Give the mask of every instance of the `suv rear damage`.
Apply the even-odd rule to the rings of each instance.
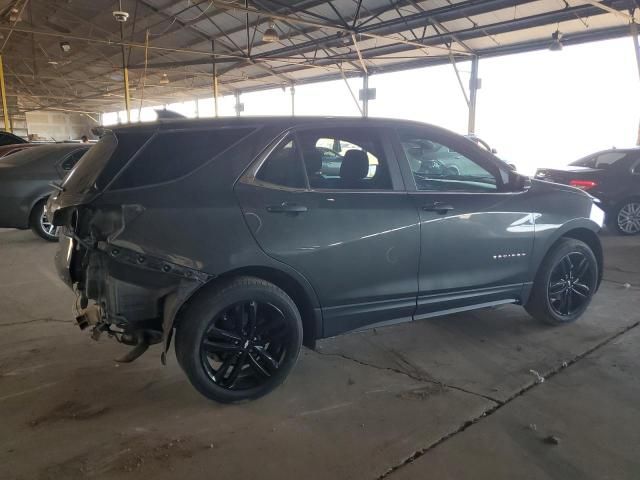
[[[144,175],[144,171],[136,172],[135,163],[146,152],[157,155],[158,148],[151,152],[148,147],[161,136],[188,136],[191,131],[160,124],[150,127],[137,127],[100,131],[101,139],[69,175],[58,193],[49,200],[47,208],[54,224],[61,227],[60,244],[55,261],[59,276],[77,293],[76,320],[81,329],[92,328],[92,338],[97,340],[103,332],[134,348],[116,361],[129,363],[142,355],[151,344],[163,342],[162,362],[166,363],[166,350],[171,340],[172,327],[178,310],[195,291],[215,276],[202,270],[205,262],[179,255],[179,245],[172,245],[176,250],[154,248],[127,235],[128,228],[137,222],[146,230],[150,223],[144,217],[156,206],[157,197],[148,205],[126,201],[132,191],[148,188],[172,180],[181,173],[187,176],[209,163],[256,129],[252,128],[216,129],[224,138],[216,156],[201,148],[196,157],[183,171],[168,171],[151,181],[143,178],[137,186],[122,181],[121,173]],[[182,143],[178,148],[188,152],[189,145]],[[205,142],[200,146],[211,147],[213,142]],[[173,142],[169,140],[161,143],[160,147]],[[143,166],[149,167],[145,159]],[[147,231],[151,235],[158,232]]]

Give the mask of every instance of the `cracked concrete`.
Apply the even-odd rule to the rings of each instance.
[[[130,366],[113,363],[125,350],[107,339],[94,342],[70,322],[73,295],[54,279],[51,258],[54,247],[35,238],[30,232],[0,231],[0,432],[0,479],[52,478],[200,478],[204,476],[325,479],[434,478],[512,479],[640,478],[637,450],[640,445],[637,372],[640,311],[640,245],[638,239],[604,236],[607,261],[604,284],[587,315],[576,324],[554,329],[534,323],[520,307],[509,306],[367,331],[321,341],[317,352],[304,350],[300,362],[284,386],[260,401],[233,406],[211,404],[192,390],[171,354],[168,367],[161,367],[157,347]],[[543,442],[548,435],[557,438],[557,446]],[[546,377],[539,384],[531,369]]]

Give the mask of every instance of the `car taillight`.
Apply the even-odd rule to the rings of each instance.
[[[572,186],[583,190],[589,190],[597,186],[597,182],[593,181],[585,180],[572,180],[568,183]]]

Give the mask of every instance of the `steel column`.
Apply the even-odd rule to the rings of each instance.
[[[640,42],[638,38],[638,25],[633,21],[630,26],[631,30],[631,35],[634,43],[634,47],[637,65],[639,77],[640,75]],[[640,123],[639,121],[638,133],[636,143],[636,145],[640,146]]]
[[[291,98],[291,115],[294,116],[295,116],[295,88],[294,84],[291,84],[290,90]]]
[[[213,39],[211,42],[211,47],[213,55],[212,58],[212,83],[213,91],[214,107],[214,111],[215,117],[219,117],[218,104],[218,84],[217,65],[215,53],[215,42]]]
[[[479,60],[478,56],[473,56],[471,63],[471,75],[469,85],[468,131],[469,134],[475,134],[476,118],[476,105],[477,101],[478,79],[478,68]]]
[[[241,116],[242,106],[240,100],[240,92],[236,90],[234,94],[235,98],[235,106],[236,116],[239,117]]]
[[[4,123],[5,131],[11,131],[6,95],[6,91],[4,75],[3,60],[2,55],[0,55],[0,88],[1,92]]]
[[[127,123],[131,123],[131,109],[130,100],[129,79],[127,63],[126,48],[124,44],[124,27],[122,21],[120,24],[120,33],[122,45],[121,44],[122,60],[123,75],[124,87],[124,96],[126,113],[127,119]]]

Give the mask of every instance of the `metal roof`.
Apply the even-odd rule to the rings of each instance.
[[[637,0],[547,0],[525,1],[489,0],[289,0],[83,0],[0,0],[0,38],[8,92],[17,99],[12,110],[59,109],[98,112],[124,108],[122,59],[128,64],[133,106],[138,106],[143,95],[145,106],[212,95],[212,62],[216,62],[221,95],[332,79],[406,69],[468,59],[473,56],[484,57],[548,48],[554,32],[560,31],[564,45],[629,35],[631,19],[640,20]],[[263,42],[263,33],[272,24],[280,39],[274,42]],[[122,9],[130,15],[125,23],[118,23],[111,12]],[[71,51],[63,53],[60,42],[68,42]],[[164,74],[169,84],[160,83]]]

